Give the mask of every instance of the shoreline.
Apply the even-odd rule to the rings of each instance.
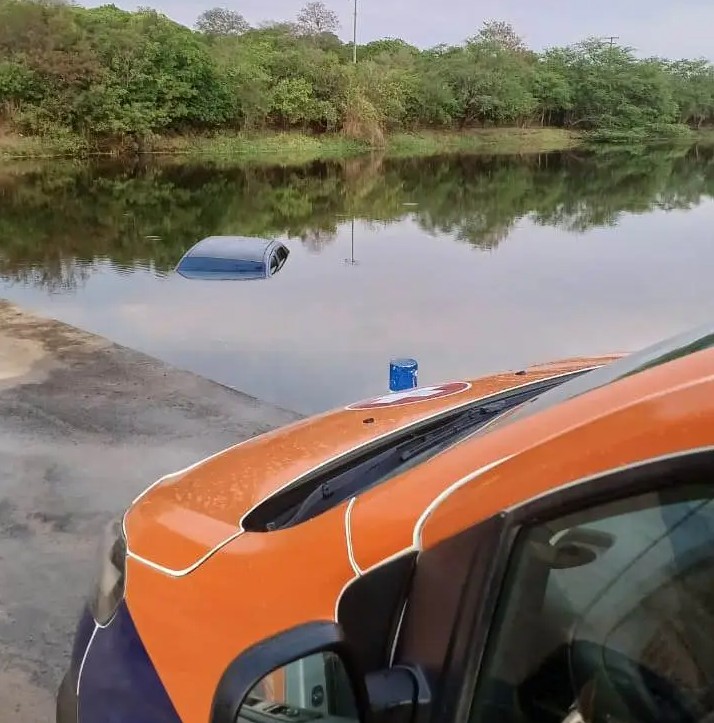
[[[123,154],[119,151],[93,151],[83,139],[76,137],[57,138],[8,134],[0,135],[0,162],[23,160],[78,159],[84,160],[94,157],[120,157],[130,155],[174,156],[190,159],[222,159],[242,162],[305,163],[313,161],[346,159],[377,153],[386,157],[425,157],[443,154],[527,154],[570,150],[585,145],[582,134],[558,128],[495,128],[463,131],[420,131],[387,135],[384,145],[377,146],[336,134],[316,136],[297,132],[248,134],[242,133],[217,133],[210,136],[183,136],[157,137],[152,140],[150,149],[140,154]]]
[[[157,158],[193,161],[217,161],[282,165],[299,165],[313,162],[346,160],[374,155],[384,158],[425,158],[442,155],[526,155],[575,150],[624,150],[666,145],[714,144],[714,128],[697,129],[676,137],[645,136],[635,140],[615,142],[596,142],[585,133],[554,127],[522,128],[509,127],[452,131],[434,131],[426,130],[389,134],[382,145],[374,145],[337,134],[311,135],[299,132],[275,132],[255,133],[221,132],[210,135],[157,136],[152,139],[150,147],[139,153],[118,149],[94,150],[82,139],[76,136],[56,137],[24,136],[0,131],[0,169],[13,162],[59,160],[74,162],[101,159]]]

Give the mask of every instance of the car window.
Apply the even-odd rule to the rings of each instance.
[[[670,721],[700,723],[714,712],[714,539],[714,485],[643,495],[530,527],[519,535],[496,611],[470,717],[471,723],[651,723]]]
[[[270,269],[271,273],[275,273],[278,269],[280,264],[279,259],[277,253],[275,253],[271,256],[270,261]]]
[[[271,274],[275,274],[281,269],[288,257],[288,252],[286,248],[279,246],[276,250],[271,256],[270,265]]]

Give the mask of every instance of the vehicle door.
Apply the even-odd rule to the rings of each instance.
[[[714,450],[703,450],[645,462],[572,484],[492,518],[420,554],[392,663],[423,670],[431,694],[429,703],[420,707],[417,720],[482,723],[709,723],[714,720]]]

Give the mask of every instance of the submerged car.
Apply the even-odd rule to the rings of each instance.
[[[266,279],[278,273],[284,266],[290,253],[285,245],[277,241],[267,239],[233,236],[212,236],[201,241],[192,247],[182,258],[176,268],[178,274],[189,279],[218,280],[249,280]]]
[[[77,631],[71,663],[58,696],[58,723],[236,723],[402,720],[486,723],[656,723],[710,721],[714,700],[714,327],[683,335],[633,355],[564,361],[517,372],[389,394],[303,421],[246,442],[153,483],[109,530],[97,581]]]

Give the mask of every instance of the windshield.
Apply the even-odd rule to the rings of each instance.
[[[511,411],[505,413],[477,433],[483,433],[519,420],[595,389],[649,369],[714,346],[714,328],[711,324],[674,337],[596,369],[532,398]]]

